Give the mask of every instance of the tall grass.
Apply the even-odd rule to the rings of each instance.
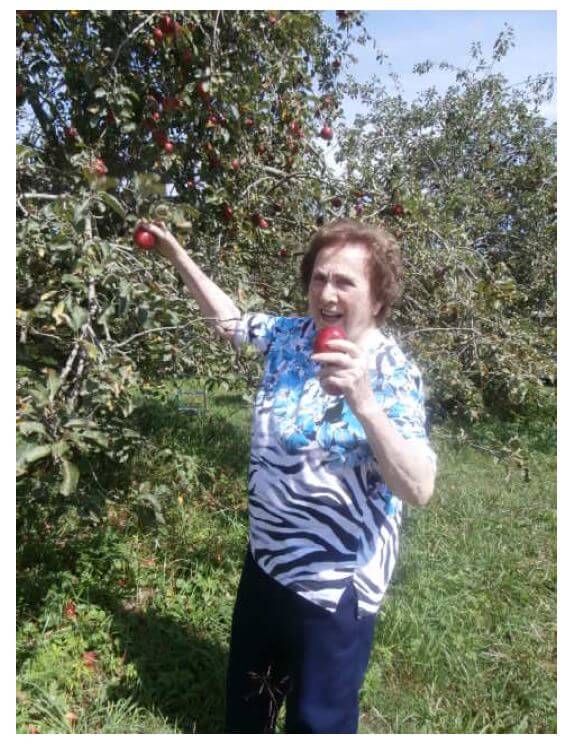
[[[180,413],[171,387],[147,396],[132,419],[145,437],[132,460],[122,468],[101,463],[83,468],[92,480],[70,503],[24,483],[19,489],[18,521],[17,728],[20,733],[210,733],[223,731],[224,685],[231,611],[247,537],[246,487],[250,409],[238,396],[219,394],[212,398],[207,412]],[[555,416],[553,410],[538,422],[486,425],[469,435],[477,445],[488,446],[493,438],[515,433],[531,457],[526,474],[493,462],[493,454],[450,442],[443,429],[435,429],[432,437],[440,458],[437,490],[427,510],[412,510],[405,516],[398,569],[378,619],[373,655],[362,692],[361,733],[556,733]]]

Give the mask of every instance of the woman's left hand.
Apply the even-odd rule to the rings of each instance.
[[[333,352],[316,354],[312,355],[313,361],[321,365],[318,375],[321,385],[327,393],[344,396],[355,416],[368,406],[376,403],[370,380],[367,354],[361,347],[348,340],[337,339],[329,341],[328,345]]]

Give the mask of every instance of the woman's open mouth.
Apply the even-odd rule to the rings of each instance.
[[[343,318],[343,314],[338,312],[320,310],[319,312],[322,320],[328,325],[338,325],[342,322]]]

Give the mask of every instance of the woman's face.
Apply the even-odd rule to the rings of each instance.
[[[313,317],[317,329],[333,325],[343,327],[351,341],[357,343],[372,329],[376,328],[375,318],[381,308],[381,303],[374,300],[371,293],[369,273],[367,265],[369,251],[366,247],[358,244],[347,244],[342,246],[323,248],[316,257],[309,286],[309,314]]]

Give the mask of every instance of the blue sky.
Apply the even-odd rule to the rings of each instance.
[[[411,72],[414,64],[429,59],[437,63],[444,61],[457,65],[468,65],[471,60],[469,53],[471,42],[481,42],[485,58],[491,60],[493,43],[507,22],[513,28],[515,45],[495,68],[515,84],[528,77],[547,72],[557,74],[556,30],[558,17],[555,11],[506,10],[490,11],[485,10],[465,11],[414,10],[404,11],[374,10],[365,12],[365,26],[383,52],[389,56],[382,66],[375,62],[375,51],[355,45],[354,53],[360,60],[350,70],[360,81],[366,80],[375,72],[384,77],[390,72],[390,67],[401,76],[405,97],[413,99],[419,91],[434,85],[443,90],[452,82],[452,75],[435,69],[426,76],[417,76]],[[556,105],[554,101],[544,112],[545,116],[556,119]],[[356,106],[348,100],[345,104],[345,113],[351,120]],[[334,11],[324,13],[327,22],[337,25]]]

